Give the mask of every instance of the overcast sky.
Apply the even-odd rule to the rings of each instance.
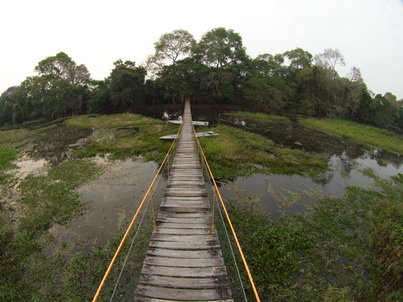
[[[346,67],[338,69],[341,76],[346,76],[351,67],[359,67],[369,89],[375,93],[391,92],[403,100],[403,0],[254,0],[242,1],[212,0],[192,1],[172,0],[168,1],[102,0],[3,0],[0,4],[0,40],[0,94],[10,86],[18,85],[28,76],[35,75],[34,68],[40,60],[64,51],[78,64],[86,65],[93,78],[101,80],[108,76],[116,59],[130,60],[140,64],[154,52],[154,44],[162,34],[178,29],[184,29],[190,32],[198,42],[205,32],[218,27],[231,29],[240,34],[247,52],[253,58],[262,53],[278,54],[299,47],[315,55],[328,48],[339,49],[345,60]]]

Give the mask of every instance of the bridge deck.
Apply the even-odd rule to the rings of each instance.
[[[157,230],[151,239],[135,295],[135,301],[222,301],[233,302],[219,242],[216,235],[211,235],[211,211],[203,181],[191,121],[190,104],[186,101],[182,129],[180,134],[178,147],[170,174],[170,182],[166,189],[157,219]]]

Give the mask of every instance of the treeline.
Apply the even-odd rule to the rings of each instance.
[[[403,100],[398,101],[392,93],[374,94],[368,90],[358,68],[353,67],[347,77],[340,77],[336,70],[339,65],[345,65],[343,56],[338,50],[327,49],[322,53],[314,56],[301,48],[287,51],[282,54],[263,54],[251,59],[247,54],[240,35],[232,30],[220,28],[206,32],[198,43],[190,33],[184,30],[178,30],[162,35],[155,45],[155,51],[141,67],[130,61],[117,60],[109,77],[101,81],[93,80],[85,65],[78,65],[66,54],[62,52],[41,61],[35,68],[37,76],[29,77],[18,86],[9,88],[0,98],[0,125],[14,124],[41,117],[52,119],[68,115],[87,113],[110,113],[136,111],[140,106],[179,102],[186,96],[190,96],[196,103],[212,103],[245,105],[268,112],[280,114],[299,114],[320,117],[337,117],[356,121],[400,132],[403,128]]]

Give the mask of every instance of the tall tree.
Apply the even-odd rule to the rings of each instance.
[[[127,61],[117,60],[114,64],[115,66],[111,73],[109,80],[110,98],[113,104],[114,110],[123,111],[131,110],[143,104],[144,102],[144,86],[146,70],[142,67],[137,67],[134,61]]]
[[[322,53],[317,55],[315,55],[314,60],[316,64],[322,67],[331,71],[333,75],[333,78],[336,78],[338,75],[336,68],[338,65],[343,66],[345,66],[345,63],[344,58],[338,49],[324,49],[326,50]]]
[[[204,62],[208,65],[213,67],[222,69],[228,67],[229,65],[236,64],[246,61],[247,57],[245,50],[243,46],[242,39],[240,35],[232,30],[219,27],[204,34],[198,45],[198,51],[201,55]]]
[[[145,68],[150,79],[155,79],[157,75],[162,69],[165,65],[174,65],[178,60],[183,59],[190,56],[194,47],[196,42],[192,35],[186,30],[179,29],[168,33],[163,34],[158,41],[154,43],[155,49],[154,55],[149,56],[144,64],[144,68]]]
[[[290,67],[294,70],[299,70],[305,68],[310,68],[312,63],[312,54],[300,48],[296,48],[296,49],[290,51],[286,51],[284,54],[284,58],[285,56],[290,62]]]
[[[87,84],[90,78],[90,75],[85,65],[77,65],[65,52],[60,52],[54,56],[50,56],[39,62],[35,69],[39,73],[40,77],[36,83],[42,85],[41,90],[41,101],[44,105],[44,109],[49,117],[54,118],[59,115],[68,114],[76,114],[82,112],[83,101]]]
[[[178,59],[182,59],[190,55],[193,48],[196,42],[192,35],[186,30],[179,29],[171,32],[163,34],[160,38],[155,44],[155,57],[159,60],[170,60],[171,64],[175,64]]]

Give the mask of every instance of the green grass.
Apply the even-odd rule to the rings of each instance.
[[[336,119],[300,119],[301,124],[314,129],[318,129],[327,133],[348,139],[356,142],[370,145],[386,149],[398,153],[403,154],[403,138],[389,131],[371,126],[361,124],[349,121]]]
[[[25,230],[30,232],[35,231],[44,231],[51,227],[56,222],[60,224],[65,224],[83,208],[77,193],[73,190],[81,184],[90,179],[96,174],[99,169],[94,163],[86,160],[73,160],[61,164],[53,168],[49,171],[47,176],[34,176],[30,175],[24,180],[20,186],[21,194],[21,203],[25,205],[25,210],[30,214],[21,220],[21,227]]]
[[[79,127],[101,129],[107,129],[125,127],[143,127],[157,124],[164,125],[165,123],[159,120],[151,118],[136,114],[125,113],[125,114],[99,115],[82,115],[73,117],[65,121],[67,125]]]
[[[326,170],[327,166],[325,156],[293,149],[277,147],[274,142],[260,135],[245,131],[229,126],[219,126],[211,129],[220,135],[215,138],[201,138],[201,143],[207,158],[212,167],[213,172],[216,178],[227,178],[229,179],[258,172],[282,174],[295,174],[308,175],[314,177]]]
[[[159,139],[159,137],[169,134],[177,133],[178,127],[158,120],[134,114],[121,114],[117,115],[87,115],[74,117],[66,121],[66,124],[71,126],[93,128],[97,130],[91,138],[91,142],[85,147],[74,152],[74,154],[80,157],[91,157],[98,154],[103,155],[110,154],[115,159],[141,155],[148,160],[162,161],[163,157],[169,148],[170,143]]]
[[[0,145],[0,185],[5,184],[9,178],[11,176],[7,173],[6,172],[7,170],[15,167],[12,163],[13,160],[15,160],[18,153],[18,151],[8,145],[2,144],[4,145]]]
[[[284,121],[288,121],[290,120],[286,117],[276,115],[272,115],[263,113],[256,113],[241,111],[237,112],[231,112],[224,114],[227,116],[242,119],[249,119],[260,122],[273,122]]]
[[[238,202],[236,207],[230,205],[230,215],[235,226],[263,302],[265,301],[401,301],[403,294],[400,287],[403,281],[401,273],[402,267],[401,257],[403,253],[403,178],[401,175],[390,180],[375,178],[376,183],[372,189],[349,187],[344,199],[324,198],[317,201],[311,213],[294,215],[275,222],[271,221],[266,213],[247,202]]]
[[[99,170],[96,164],[87,160],[73,160],[59,165],[49,170],[47,176],[27,176],[19,186],[20,196],[17,201],[18,206],[18,228],[16,232],[11,231],[11,223],[8,211],[0,214],[0,251],[2,256],[0,260],[0,301],[32,301],[41,295],[38,290],[42,291],[45,287],[54,282],[49,273],[55,264],[63,268],[63,260],[56,257],[46,257],[42,250],[51,243],[52,238],[49,234],[49,230],[55,222],[64,225],[68,224],[70,220],[83,210],[83,205],[79,200],[78,194],[75,190],[78,186],[96,176]]]

